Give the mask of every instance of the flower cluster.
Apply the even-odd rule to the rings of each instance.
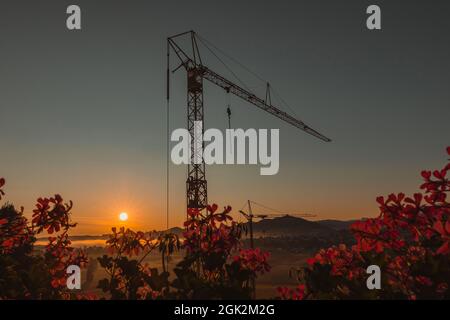
[[[45,248],[45,256],[47,264],[49,268],[49,272],[52,277],[51,284],[53,288],[62,288],[66,287],[67,274],[66,271],[69,265],[76,265],[80,267],[85,267],[88,262],[88,258],[86,254],[83,250],[76,249],[72,247],[67,233],[64,233],[55,237],[49,237],[49,242]]]
[[[107,249],[109,254],[98,259],[100,266],[104,268],[109,277],[99,281],[98,286],[113,299],[193,299],[251,297],[251,283],[258,273],[263,273],[270,270],[267,260],[269,255],[257,249],[253,250],[240,250],[240,240],[242,232],[242,225],[234,222],[230,214],[232,207],[225,207],[222,212],[217,212],[218,205],[211,205],[203,210],[189,209],[185,228],[183,245],[175,234],[163,233],[157,236],[141,232],[135,232],[128,229],[112,229],[112,234],[107,241]],[[170,256],[182,247],[186,250],[186,255],[173,269],[175,276],[173,281],[169,281],[169,272],[168,265]],[[145,262],[145,258],[157,248],[161,256],[162,268],[161,274],[156,268],[151,268]]]
[[[330,275],[335,276],[343,276],[350,280],[357,279],[365,274],[364,264],[364,260],[359,252],[357,247],[355,246],[348,250],[347,245],[341,244],[338,246],[334,246],[327,249],[321,249],[314,257],[307,259],[307,263],[311,268],[316,264],[323,265],[327,265],[331,266],[330,271]]]
[[[229,214],[231,211],[231,207],[225,207],[223,212],[217,213],[218,205],[207,206],[205,216],[200,209],[188,209],[188,220],[184,223],[186,230],[183,235],[185,239],[184,246],[189,253],[202,253],[207,254],[216,253],[228,255],[238,247],[241,234],[241,228],[232,218]]]
[[[76,265],[83,267],[88,262],[84,251],[71,247],[71,242],[68,235],[69,230],[77,225],[70,222],[70,211],[73,203],[65,204],[60,194],[49,198],[38,198],[31,224],[23,213],[23,208],[18,212],[13,205],[7,204],[0,208],[0,267],[4,259],[9,266],[15,266],[5,269],[9,272],[4,278],[14,282],[15,286],[7,283],[0,284],[0,298],[25,298],[30,299],[57,298],[61,299],[72,298],[73,294],[65,291],[67,276],[66,270],[69,265]],[[48,238],[48,243],[45,247],[43,255],[37,255],[34,246],[37,236],[44,232],[55,235]],[[35,283],[45,283],[45,287],[35,287]],[[0,188],[4,185],[5,181],[2,177],[0,181]],[[0,195],[5,195],[1,190]],[[17,284],[21,286],[16,288]]]
[[[262,251],[258,248],[254,249],[241,249],[238,256],[233,257],[233,261],[239,264],[242,269],[248,270],[254,273],[254,274],[258,273],[263,274],[270,271],[271,266],[267,263],[271,253]]]
[[[246,250],[242,248],[241,238],[246,226],[234,221],[231,215],[231,207],[227,206],[222,212],[217,212],[218,206],[214,204],[206,207],[205,210],[188,209],[188,219],[185,223],[186,230],[184,234],[184,247],[187,253],[184,259],[178,263],[174,271],[177,277],[173,282],[173,286],[177,288],[177,297],[188,299],[248,299],[253,297],[253,285],[258,273],[263,273],[271,270],[268,262],[269,254],[256,249],[250,249]]]
[[[150,299],[157,299],[167,292],[169,284],[168,278],[169,274],[165,269],[165,264],[169,256],[176,250],[178,250],[178,237],[172,234],[161,235],[157,237],[150,233],[138,232],[123,228],[112,228],[112,233],[107,241],[107,250],[110,255],[104,255],[98,259],[100,265],[109,276],[99,281],[98,286],[104,292],[109,294],[112,299],[137,299],[141,300]],[[155,250],[158,247],[162,257],[163,265],[163,272],[159,273],[156,268],[152,268],[145,262],[145,258]]]
[[[6,206],[2,208],[2,212],[0,218],[0,254],[12,254],[24,248],[28,251],[35,239],[32,228],[27,223],[27,219],[23,215],[23,207],[19,213],[11,206]]]
[[[295,289],[291,289],[286,287],[281,287],[277,288],[278,293],[281,299],[286,300],[301,300],[305,299],[306,294],[305,293],[305,285],[301,284],[299,284]]]
[[[134,255],[137,256],[143,253],[153,250],[156,246],[156,241],[155,237],[151,234],[138,231],[138,232],[133,231],[129,229],[122,227],[118,230],[113,226],[110,238],[106,241],[108,252],[111,254],[125,255],[131,257]]]
[[[402,193],[376,198],[381,214],[376,218],[355,222],[351,227],[357,243],[350,249],[343,245],[322,250],[308,260],[308,266],[303,272],[302,281],[306,286],[306,290],[311,298],[340,298],[363,297],[366,293],[368,298],[405,298],[410,299],[427,298],[449,298],[450,260],[450,204],[447,199],[447,194],[450,190],[450,184],[447,174],[450,168],[450,162],[442,170],[424,171],[420,174],[425,181],[420,187],[424,193],[417,193],[408,198]],[[365,271],[368,266],[374,264],[380,266],[384,275],[382,284],[383,290],[376,294],[365,291]],[[288,296],[286,289],[281,289],[282,297]],[[450,147],[446,150],[450,156]]]
[[[37,228],[38,234],[44,230],[49,234],[53,234],[54,232],[58,233],[61,229],[65,231],[76,226],[76,224],[70,224],[70,211],[72,207],[72,201],[68,204],[64,204],[61,196],[57,194],[53,197],[47,198],[38,198],[36,206],[36,209],[33,210],[32,222]]]
[[[77,265],[81,267],[86,266],[88,260],[86,255],[83,250],[73,248],[69,239],[68,232],[71,228],[75,227],[77,223],[71,223],[70,217],[72,206],[72,202],[65,204],[62,197],[57,194],[53,197],[47,198],[38,198],[36,207],[33,211],[32,222],[32,226],[36,233],[40,233],[45,231],[50,235],[56,233],[57,235],[48,237],[48,243],[45,248],[45,256],[47,264],[49,268],[49,272],[52,277],[51,284],[53,288],[65,288],[67,276],[66,270],[69,265]]]

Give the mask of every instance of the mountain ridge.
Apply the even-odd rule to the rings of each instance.
[[[330,219],[313,221],[298,217],[295,217],[288,214],[282,216],[253,222],[254,237],[281,237],[288,236],[292,237],[299,236],[332,236],[342,231],[349,230],[350,225],[358,220],[340,220]],[[109,234],[103,234],[101,235],[78,235],[70,236],[70,239],[75,240],[106,239],[105,240],[109,238]],[[157,233],[170,232],[181,236],[184,230],[182,227],[173,227],[169,229],[158,231],[151,231]],[[37,240],[43,240],[49,237],[41,237]],[[244,223],[248,226],[248,223]]]

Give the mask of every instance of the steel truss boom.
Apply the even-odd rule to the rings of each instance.
[[[203,78],[218,86],[250,103],[267,112],[304,131],[324,141],[329,142],[332,140],[330,139],[311,128],[301,121],[272,105],[266,103],[266,101],[260,98],[253,94],[216,73],[206,67],[203,66],[199,69],[202,70]]]

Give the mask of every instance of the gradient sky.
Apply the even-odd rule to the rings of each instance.
[[[411,193],[418,190],[420,170],[439,168],[446,161],[445,148],[450,142],[450,58],[450,3],[446,1],[316,1],[142,1],[47,1],[3,0],[0,4],[0,175],[7,179],[6,198],[30,214],[37,197],[59,193],[74,201],[73,218],[80,223],[76,233],[107,233],[113,224],[118,225],[117,215],[126,210],[130,216],[128,226],[141,229],[165,228],[165,121],[166,117],[165,80],[166,36],[192,29],[270,81],[300,119],[333,139],[332,143],[324,143],[240,100],[231,98],[233,112],[232,125],[238,128],[280,128],[280,173],[275,176],[260,176],[258,166],[207,167],[210,202],[233,205],[239,211],[248,198],[286,212],[317,214],[320,219],[350,219],[377,215],[376,196],[400,191]],[[170,166],[170,226],[181,225],[185,215],[185,167]],[[205,126],[224,129],[227,125],[225,110],[228,99],[224,92],[207,83],[205,90]],[[186,74],[181,70],[172,77],[171,129],[184,127],[186,122]],[[365,27],[365,7],[375,2],[382,11],[382,31],[370,32]],[[71,32],[65,28],[66,6],[77,3],[82,9],[82,31]],[[257,94],[264,95],[263,85],[254,79],[250,84]],[[214,70],[223,74],[225,70],[204,51]]]

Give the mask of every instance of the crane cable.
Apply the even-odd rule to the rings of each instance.
[[[207,47],[206,43],[208,44],[223,55],[238,65],[256,78],[261,81],[265,84],[266,82],[268,82],[255,72],[250,69],[233,57],[222,50],[206,39],[202,37],[197,34],[197,36],[202,43]],[[212,51],[211,49],[208,50]]]
[[[250,203],[254,204],[263,208],[269,210],[277,212],[281,214],[284,214],[285,212],[272,208],[268,207],[264,205],[251,200],[250,199]]]
[[[228,104],[227,107],[228,123],[228,129],[232,130],[231,129],[231,111],[230,104]]]
[[[228,133],[228,137],[229,141],[231,141],[231,103],[229,91],[227,91],[227,108],[228,124],[228,129],[229,129]],[[231,155],[231,149],[232,147],[230,142],[229,146],[229,152]]]
[[[236,64],[260,81],[265,84],[269,83],[261,76],[247,67],[236,59],[219,48],[211,42],[197,34],[196,35],[201,43],[221,62],[244,87],[246,89],[251,92],[246,84],[238,77],[237,77],[236,73],[232,71],[230,67],[228,67],[225,63],[210,47],[211,47]],[[286,107],[297,117],[298,117],[295,111],[281,96],[275,89],[271,84],[270,89],[272,90],[276,97],[279,102]]]
[[[227,70],[236,78],[238,82],[240,82],[243,87],[248,91],[251,92],[251,91],[247,85],[242,81],[230,67],[205,43],[207,42],[219,51],[215,46],[210,43],[210,42],[196,34],[196,35],[200,41],[205,47],[208,51],[212,53]]]
[[[168,41],[167,48],[167,71],[166,78],[167,76],[166,83],[166,140],[166,221],[167,231],[169,228],[169,172],[169,152],[170,143],[169,145],[170,127],[170,113],[169,115],[170,109],[170,46]]]

